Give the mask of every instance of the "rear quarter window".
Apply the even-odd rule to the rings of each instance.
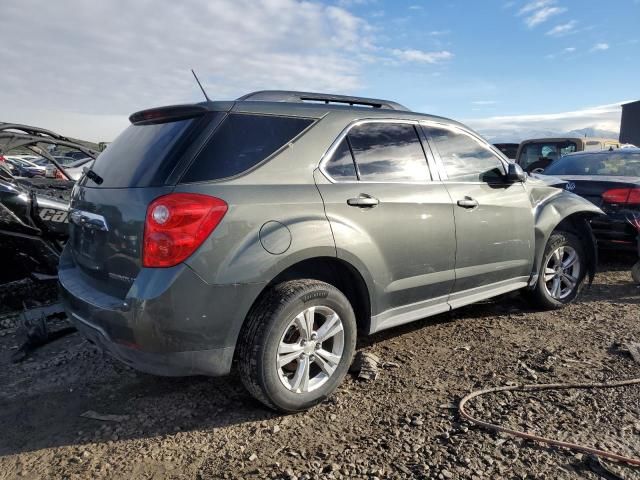
[[[232,113],[222,122],[204,148],[198,155],[184,175],[181,182],[186,183],[217,180],[235,176],[248,171],[262,162],[297,136],[314,122],[306,118]]]

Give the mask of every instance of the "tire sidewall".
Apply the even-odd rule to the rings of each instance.
[[[547,243],[540,270],[536,294],[543,305],[549,308],[559,308],[572,302],[578,295],[581,289],[586,273],[586,262],[584,249],[580,241],[574,234],[568,232],[558,231],[552,233]],[[580,266],[580,271],[576,287],[573,290],[570,295],[561,300],[553,298],[547,290],[544,279],[546,266],[553,252],[561,246],[569,246],[576,250],[579,258]]]
[[[354,354],[357,334],[355,316],[352,308],[345,296],[336,289],[328,287],[315,286],[301,292],[284,304],[272,315],[271,320],[265,331],[265,340],[258,364],[259,373],[265,392],[270,399],[278,408],[288,411],[297,411],[304,410],[320,402],[326,398],[339,386],[347,372]],[[340,317],[342,321],[344,334],[344,347],[342,359],[335,371],[325,384],[313,391],[304,393],[294,393],[287,389],[280,379],[276,363],[278,346],[286,328],[296,316],[311,306],[326,306],[334,310]]]

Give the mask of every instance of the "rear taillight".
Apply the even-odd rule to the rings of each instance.
[[[181,193],[173,193],[156,199],[149,206],[146,214],[142,254],[142,262],[144,267],[170,267],[178,264],[190,256],[205,240],[220,222],[226,213],[228,208],[226,202],[218,198],[201,194]]]
[[[5,162],[6,160],[4,156],[2,155],[0,155],[0,162]]]
[[[605,191],[602,195],[603,200],[605,203],[619,205],[640,205],[640,188],[615,188]]]

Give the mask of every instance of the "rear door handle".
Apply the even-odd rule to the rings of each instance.
[[[472,209],[478,206],[478,201],[468,196],[465,196],[465,198],[457,201],[457,205],[464,208],[471,209]]]
[[[380,203],[378,199],[365,194],[361,194],[360,196],[353,198],[348,199],[347,202],[348,205],[363,208],[371,208],[376,206]]]

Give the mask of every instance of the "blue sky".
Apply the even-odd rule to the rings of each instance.
[[[377,1],[343,2],[353,12],[367,19],[376,31],[384,32],[385,41],[390,48],[450,52],[451,58],[434,64],[416,63],[404,65],[401,72],[372,65],[366,92],[375,95],[387,96],[393,91],[396,97],[415,108],[458,117],[542,113],[548,111],[572,111],[591,105],[602,105],[640,97],[640,1],[616,0],[609,2],[593,0],[523,1],[490,0],[478,1],[446,1]]]
[[[112,140],[127,124],[127,116],[135,110],[167,104],[200,101],[201,95],[188,69],[195,68],[212,98],[231,99],[258,89],[296,89],[372,96],[396,100],[416,110],[446,116],[466,122],[492,140],[520,139],[537,134],[560,133],[587,127],[614,132],[619,127],[620,102],[640,99],[640,0],[614,0],[608,3],[594,0],[412,0],[182,0],[111,0],[102,3],[79,0],[3,0],[0,28],[4,36],[0,48],[0,121],[22,122],[49,128],[67,135],[94,140]]]

